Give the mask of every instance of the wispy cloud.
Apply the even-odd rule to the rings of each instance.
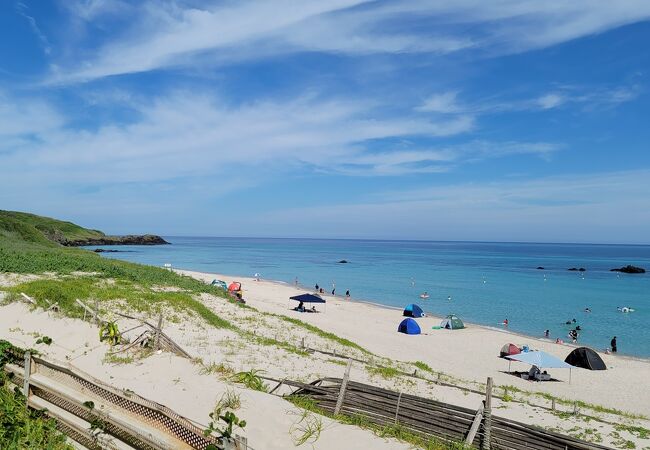
[[[461,100],[461,94],[458,90],[436,93],[428,97],[419,105],[414,108],[415,111],[446,114],[470,114],[474,115],[523,111],[546,111],[571,106],[576,106],[586,110],[593,110],[612,107],[636,99],[642,91],[638,85],[610,87],[606,86],[584,87],[571,86],[556,88],[537,96],[513,99],[506,99],[504,95],[491,97],[487,99]]]
[[[34,17],[28,14],[28,7],[25,3],[18,1],[15,5],[15,9],[18,15],[19,15],[26,19],[31,29],[36,36],[39,42],[42,47],[45,54],[51,54],[51,45],[46,35],[42,31],[39,27]]]
[[[365,0],[335,0],[297,3],[286,0],[230,3],[210,2],[200,7],[171,0],[163,3],[148,1],[139,4],[136,11],[128,13],[132,19],[126,31],[100,46],[95,59],[58,65],[60,69],[53,76],[51,82],[76,82],[116,75],[141,72],[195,63],[197,54],[213,53],[215,62],[225,59],[256,58],[306,51],[353,55],[380,53],[426,53],[441,54],[470,50],[499,54],[539,48],[600,32],[629,23],[647,20],[650,16],[650,3],[640,0],[628,0],[614,3],[601,1],[547,2],[508,0],[485,2],[466,0],[447,2],[420,0],[385,2],[373,2]],[[75,3],[77,14],[89,20],[107,10],[115,12],[116,8],[106,8],[106,4],[114,5],[122,2],[89,1],[84,3]]]
[[[646,181],[650,175],[648,170],[597,173],[588,175],[578,174],[523,180],[437,185],[416,189],[377,193],[363,202],[334,203],[322,204],[317,207],[284,209],[265,214],[258,218],[266,223],[268,232],[281,236],[291,218],[297,217],[313,226],[303,232],[303,236],[386,238],[397,238],[405,236],[415,239],[527,241],[542,242],[593,242],[650,243],[646,231],[650,218],[650,185]],[[248,233],[245,226],[239,233]]]

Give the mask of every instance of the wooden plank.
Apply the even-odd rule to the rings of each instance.
[[[38,303],[35,300],[26,294],[22,292],[21,291],[21,296],[30,303],[35,305]]]
[[[341,407],[343,404],[346,389],[349,379],[350,372],[353,360],[349,359],[344,376],[340,389],[339,394],[334,412],[335,415],[339,414]]]
[[[493,379],[490,377],[488,377],[486,385],[486,394],[483,417],[484,415],[483,430],[483,438],[481,442],[481,446],[482,450],[489,450],[491,447],[491,403],[492,397]]]
[[[160,338],[162,331],[162,326],[163,316],[162,311],[159,315],[158,323],[156,329],[154,344],[154,349],[155,351],[159,350],[160,346]]]
[[[24,366],[23,389],[23,394],[28,400],[30,395],[30,388],[31,366],[31,355],[29,351],[26,351],[24,355]]]
[[[465,438],[465,443],[471,446],[477,433],[482,420],[484,407],[482,403],[477,411],[477,412],[466,439]]]

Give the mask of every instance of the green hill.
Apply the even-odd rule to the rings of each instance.
[[[86,239],[97,239],[106,238],[105,234],[99,231],[87,229],[73,223],[27,213],[11,211],[0,210],[0,240],[13,242],[18,241],[49,246],[54,246],[72,241],[78,241]]]
[[[131,236],[107,236],[101,231],[84,228],[71,222],[20,212],[0,210],[0,242],[10,243],[14,246],[18,242],[48,246],[55,246],[59,245],[70,246],[97,245],[149,245],[168,244],[160,237],[155,235]]]

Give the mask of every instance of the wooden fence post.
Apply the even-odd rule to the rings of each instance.
[[[302,337],[301,344],[301,348],[304,349],[305,349],[305,339],[306,338]]]
[[[490,377],[488,377],[486,387],[486,394],[485,405],[483,415],[484,418],[483,427],[484,434],[481,447],[481,450],[489,450],[491,445],[491,403],[492,397],[493,379]]]
[[[556,407],[556,403],[555,398],[552,398],[551,401],[551,407],[552,411],[555,411]]]
[[[348,359],[348,363],[346,369],[341,385],[334,412],[335,415],[338,415],[343,405],[344,398],[349,378],[351,368],[352,364],[352,359]]]
[[[159,316],[158,322],[155,335],[154,346],[154,351],[160,350],[159,349],[160,340],[160,336],[162,329],[162,324],[163,316],[162,311]]]
[[[397,401],[394,422],[396,426],[398,422],[398,417],[401,400],[402,396],[402,392],[400,390],[399,395]]]
[[[467,436],[465,442],[469,446],[471,446],[480,426],[483,417],[484,409],[484,404],[483,401],[477,411],[474,419]]]
[[[29,351],[24,352],[24,374],[23,393],[27,400],[29,399],[30,391],[30,387],[31,365],[31,355]],[[28,403],[26,400],[26,406]]]

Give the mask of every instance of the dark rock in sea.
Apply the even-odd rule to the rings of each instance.
[[[66,240],[59,242],[63,245],[68,246],[94,246],[117,245],[159,245],[170,244],[161,237],[156,235],[128,235],[126,236],[106,236],[99,238],[91,238],[76,240]]]
[[[545,270],[545,268],[541,266],[537,267],[537,270]]]
[[[344,264],[349,262],[346,260],[341,260],[337,263]]]
[[[96,253],[111,253],[120,252],[120,250],[104,249],[94,249],[96,250],[92,250]]]
[[[586,270],[587,269],[580,267],[582,268],[577,268],[573,267],[568,269],[570,271],[576,271],[585,272]]]
[[[619,268],[610,269],[610,271],[615,272],[620,272],[624,273],[633,274],[645,273],[647,271],[643,268],[637,267],[631,265],[627,265],[627,266]]]

